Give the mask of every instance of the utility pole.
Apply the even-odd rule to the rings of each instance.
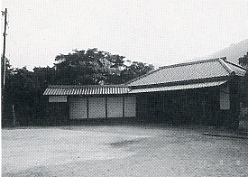
[[[6,69],[6,60],[5,56],[6,44],[6,37],[7,33],[6,35],[7,19],[7,8],[5,8],[5,11],[2,11],[2,15],[4,15],[4,26],[3,41],[3,50],[2,61],[2,65],[1,69],[2,73],[2,92],[4,91],[5,85]]]
[[[4,25],[3,42],[3,52],[1,60],[1,77],[2,75],[1,82],[1,104],[2,102],[1,107],[1,121],[2,123],[3,113],[4,107],[6,106],[4,102],[5,102],[4,99],[5,99],[4,96],[5,87],[6,71],[6,60],[5,56],[6,42],[6,35],[7,19],[7,8],[5,8],[5,11],[2,11],[2,15],[4,15]]]

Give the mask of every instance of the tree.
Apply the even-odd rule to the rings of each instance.
[[[67,84],[71,85],[72,84],[93,85],[98,84],[101,80],[105,80],[106,75],[108,75],[109,70],[107,70],[111,67],[118,67],[118,65],[120,65],[122,61],[119,61],[120,58],[122,58],[121,56],[117,56],[118,60],[116,60],[112,57],[114,56],[107,52],[98,51],[97,49],[88,49],[87,51],[81,50],[82,51],[77,51],[77,49],[74,53],[70,53],[66,55],[61,54],[61,55],[56,56],[55,61],[56,61],[55,65],[56,71],[56,83],[59,84]]]
[[[131,65],[129,66],[126,65],[125,69],[121,71],[122,78],[122,82],[124,83],[129,81],[135,78],[139,77],[148,73],[153,70],[154,70],[154,66],[150,64],[147,64],[142,62],[132,61],[134,62],[128,61],[126,61],[131,63]]]
[[[45,113],[47,101],[47,98],[42,96],[44,91],[49,84],[54,84],[55,76],[55,69],[50,67],[42,68],[34,68],[33,71],[29,71],[26,67],[20,68],[12,68],[9,66],[7,70],[7,73],[5,89],[3,95],[4,104],[4,108],[2,113],[3,117],[3,126],[11,125],[14,121],[15,115],[20,125],[25,125],[38,124],[42,121],[40,120],[45,117]]]
[[[33,98],[31,94],[26,94],[33,90],[33,89],[29,88],[32,87],[31,84],[28,84],[28,80],[32,80],[30,78],[29,71],[24,67],[25,68],[17,69],[12,69],[8,70],[8,73],[6,79],[6,83],[3,96],[4,98],[4,112],[3,114],[8,121],[9,124],[12,124],[15,119],[14,120],[12,115],[16,113],[16,109],[20,110],[23,109],[23,111],[19,111],[19,115],[24,116],[22,113],[29,113],[29,109],[28,111],[26,105],[31,104]]]
[[[133,78],[138,77],[150,71],[154,68],[152,65],[147,65],[146,63],[138,62],[132,62],[130,66],[125,64],[132,61],[125,60],[124,56],[117,55],[113,55],[109,52],[99,51],[96,49],[88,49],[87,51],[83,50],[79,51],[75,50],[74,53],[70,53],[66,55],[62,54],[58,55],[55,59],[56,63],[55,62],[56,74],[56,84],[67,84],[71,85],[75,84],[90,85],[96,85],[101,83],[108,84],[120,84],[124,83]]]

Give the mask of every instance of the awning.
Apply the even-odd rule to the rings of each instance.
[[[227,80],[223,81],[210,82],[202,83],[198,83],[183,85],[169,86],[165,86],[149,88],[144,88],[134,89],[129,92],[130,93],[142,93],[151,92],[168,91],[181,90],[192,89],[203,88],[219,86],[227,82]]]

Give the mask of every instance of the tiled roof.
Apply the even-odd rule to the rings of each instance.
[[[44,95],[96,95],[115,94],[124,94],[128,93],[129,89],[127,86],[123,85],[86,85],[88,86],[82,85],[52,85],[48,87],[43,94]]]
[[[131,90],[130,93],[143,93],[152,92],[167,91],[184,90],[192,89],[205,88],[219,86],[223,84],[228,81],[218,81],[214,82],[198,83],[183,85],[167,86],[156,87],[146,88],[140,88]]]
[[[193,80],[206,80],[223,77],[226,77],[230,75],[235,74],[241,76],[245,75],[245,71],[241,66],[233,64],[224,60],[220,59],[211,59],[207,60],[197,61],[185,63],[167,66],[159,68],[159,69],[145,75],[139,78],[137,78],[127,83],[128,86],[132,87],[136,87],[154,85],[164,84],[171,83],[185,82]]]

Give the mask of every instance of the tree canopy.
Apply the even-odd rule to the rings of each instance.
[[[62,54],[58,55],[55,59],[56,79],[56,84],[79,84],[86,85],[84,84],[90,85],[88,84],[94,85],[103,83],[106,84],[121,84],[126,82],[129,80],[142,75],[154,69],[153,65],[140,62],[125,60],[124,56],[117,55],[113,55],[109,52],[99,51],[96,49],[88,49],[87,51],[83,50],[79,51],[75,50],[74,53],[70,53],[66,55]],[[131,64],[132,65],[126,65]]]

